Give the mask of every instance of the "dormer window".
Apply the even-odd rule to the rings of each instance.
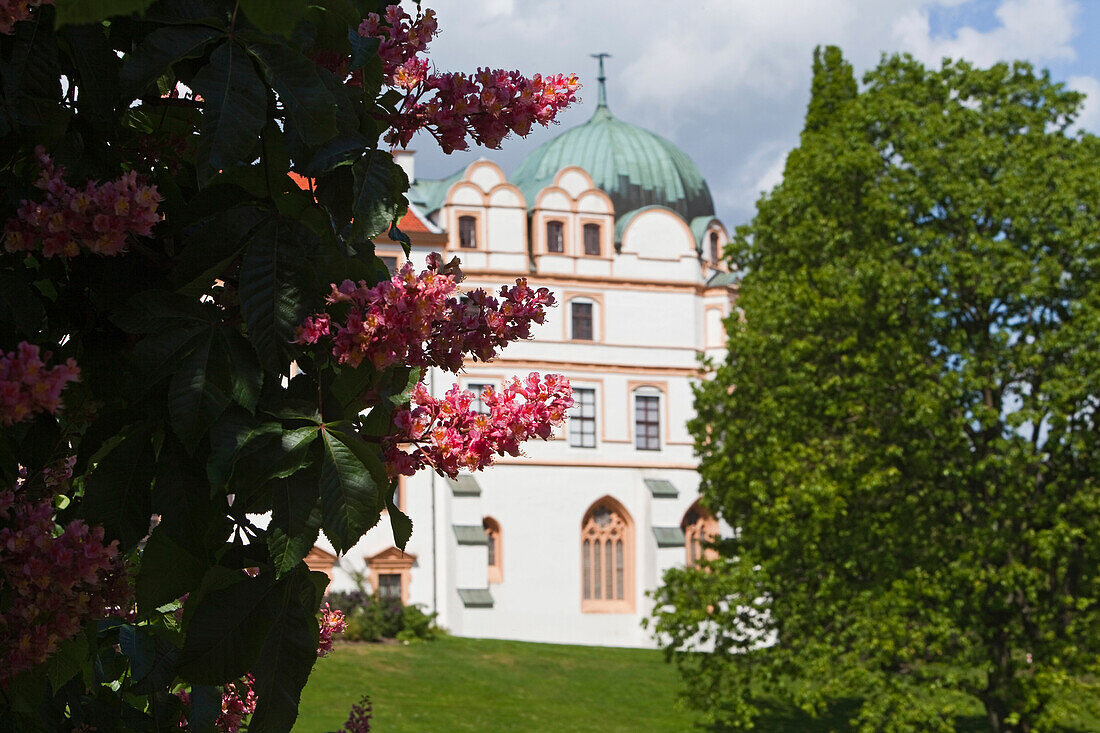
[[[476,218],[472,216],[460,216],[458,220],[459,238],[459,247],[473,249],[477,248],[477,235],[476,237],[477,222]]]
[[[717,265],[720,257],[719,238],[718,232],[712,231],[709,236],[710,259],[713,265]]]
[[[584,249],[584,254],[591,256],[599,256],[601,253],[601,248],[600,237],[601,239],[600,225],[590,223],[584,225],[583,229]]]
[[[548,253],[564,253],[564,229],[562,221],[546,221],[546,248]]]

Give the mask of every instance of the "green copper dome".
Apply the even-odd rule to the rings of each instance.
[[[615,118],[605,104],[602,83],[600,104],[590,121],[562,134],[539,147],[523,161],[510,180],[524,192],[529,206],[533,206],[538,192],[551,183],[556,173],[564,167],[574,165],[583,168],[593,179],[597,187],[609,195],[614,205],[616,216],[650,205],[665,206],[677,212],[688,222],[699,216],[714,216],[714,204],[707,184],[691,159],[669,141],[653,133]]]

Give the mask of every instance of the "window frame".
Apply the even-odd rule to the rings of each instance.
[[[570,409],[567,429],[569,445],[571,448],[594,449],[598,447],[597,432],[597,421],[598,423],[596,387],[574,387],[574,407]],[[582,400],[576,398],[582,393],[591,396],[591,415],[574,414],[574,411],[579,409],[583,412],[585,405]],[[582,430],[578,432],[575,427],[583,427],[588,425],[592,428],[590,432]],[[586,444],[585,438],[590,438],[591,445]]]
[[[461,250],[477,250],[481,248],[480,216],[473,212],[456,212],[456,238],[457,248]],[[472,221],[472,226],[473,242],[472,246],[467,246],[462,243],[463,229],[463,221]]]
[[[570,339],[576,341],[595,341],[595,303],[590,300],[577,298],[569,301],[569,323]],[[577,316],[578,306],[587,307],[588,311],[587,322],[587,336],[579,336],[577,327],[578,321]]]
[[[483,527],[487,536],[487,568],[488,584],[501,583],[503,579],[503,538],[500,523],[492,517],[483,517]]]
[[[715,230],[711,230],[709,234],[709,250],[711,262],[716,268],[720,261],[720,234]]]
[[[635,573],[635,527],[631,515],[620,502],[610,496],[605,496],[589,506],[582,517],[580,542],[581,562],[581,613],[633,613],[635,609],[634,577]],[[600,526],[595,514],[605,510],[609,516],[607,524]],[[609,566],[614,568],[613,573],[604,572]],[[606,598],[608,589],[614,597]]]
[[[603,228],[602,224],[595,222],[584,222],[581,227],[582,233],[582,246],[581,250],[586,257],[603,257]],[[590,251],[589,231],[595,231],[595,251]]]
[[[547,254],[565,255],[565,222],[560,219],[548,218],[544,220],[543,234],[544,232],[544,249]],[[557,225],[558,231],[558,244],[560,249],[552,249],[551,244],[552,240],[551,235],[551,225]]]
[[[663,442],[661,434],[662,417],[661,413],[663,392],[655,387],[643,387],[632,390],[632,401],[634,432],[633,444],[636,450],[653,451],[661,451]],[[640,410],[642,400],[649,404],[650,399],[654,401],[652,409],[646,408],[643,415]],[[644,435],[640,434],[638,429],[643,426],[646,428]],[[654,416],[655,421],[642,419]],[[650,435],[650,427],[654,428]],[[655,445],[650,443],[655,440]]]

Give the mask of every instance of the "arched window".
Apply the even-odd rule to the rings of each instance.
[[[546,221],[546,247],[548,252],[553,253],[564,253],[564,229],[562,221]]]
[[[477,219],[473,216],[466,215],[459,217],[458,221],[459,235],[459,246],[462,248],[468,248],[473,249],[477,247]]]
[[[601,255],[601,229],[599,224],[589,223],[583,226],[584,251],[584,255],[597,256]]]
[[[499,523],[491,517],[486,517],[482,520],[487,539],[488,583],[502,583],[502,536]]]
[[[720,259],[719,236],[718,232],[715,231],[711,231],[709,237],[710,259],[713,265],[717,265]]]
[[[620,503],[610,497],[604,497],[591,506],[582,519],[582,612],[630,613],[634,611],[633,572],[634,529],[632,520]]]
[[[704,545],[718,536],[718,522],[708,510],[696,501],[685,514],[681,523],[681,527],[684,533],[686,549],[686,566],[691,567],[698,565],[704,558],[709,559],[714,555],[713,550],[707,549]]]

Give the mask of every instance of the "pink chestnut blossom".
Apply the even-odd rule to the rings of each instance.
[[[4,244],[8,252],[39,251],[45,257],[76,257],[82,250],[107,256],[117,255],[125,249],[129,236],[149,236],[160,217],[157,210],[160,197],[154,186],[146,186],[138,178],[136,171],[130,171],[118,179],[100,184],[94,181],[87,181],[82,189],[72,188],[64,181],[64,169],[54,163],[43,147],[36,147],[36,158],[41,170],[35,186],[46,193],[41,202],[22,200],[15,216],[4,224]]]
[[[431,73],[427,60],[418,57],[439,30],[434,11],[420,9],[414,19],[397,4],[387,6],[383,17],[371,12],[358,28],[360,36],[379,39],[378,52],[387,84],[406,93],[396,113],[389,121],[392,128],[385,139],[392,144],[406,146],[418,130],[425,129],[436,138],[444,152],[469,149],[468,138],[481,145],[495,149],[510,132],[525,136],[534,122],[546,126],[554,122],[558,113],[575,100],[580,85],[575,74],[525,77],[517,71],[479,69],[472,75],[452,72]],[[358,77],[352,75],[349,83],[358,83]]]
[[[342,611],[331,609],[329,604],[325,603],[321,610],[319,636],[318,657],[324,657],[332,651],[334,636],[344,632],[348,626]]]
[[[532,325],[544,323],[546,310],[556,302],[547,288],[531,289],[521,277],[514,286],[502,287],[497,298],[480,289],[456,298],[460,276],[454,263],[444,266],[438,254],[429,255],[427,269],[417,274],[408,262],[394,277],[372,287],[346,280],[338,286],[334,285],[328,299],[330,305],[347,304],[351,306],[342,323],[335,323],[327,312],[306,318],[297,331],[297,342],[306,345],[331,342],[332,353],[339,363],[357,366],[365,359],[380,369],[399,364],[421,367],[436,366],[456,373],[460,368],[467,353],[483,361],[491,360],[509,342],[530,337]]]
[[[554,426],[563,424],[567,412],[573,405],[571,384],[562,375],[550,374],[543,380],[538,373],[532,373],[523,382],[516,377],[498,393],[489,387],[480,396],[489,413],[484,415],[470,409],[476,395],[455,385],[440,399],[432,397],[424,384],[417,384],[411,396],[410,405],[394,414],[394,424],[398,432],[383,443],[387,469],[393,475],[411,475],[424,466],[429,466],[441,475],[455,477],[460,470],[480,470],[491,464],[497,455],[520,455],[520,443],[535,437],[548,439]],[[404,449],[401,444],[412,445],[411,452]]]
[[[66,362],[47,369],[46,362],[52,356],[50,352],[41,352],[39,347],[22,341],[15,351],[7,353],[0,352],[0,425],[7,426],[29,419],[40,412],[55,413],[61,406],[61,393],[67,383],[79,380],[80,371],[73,359],[69,358]]]

